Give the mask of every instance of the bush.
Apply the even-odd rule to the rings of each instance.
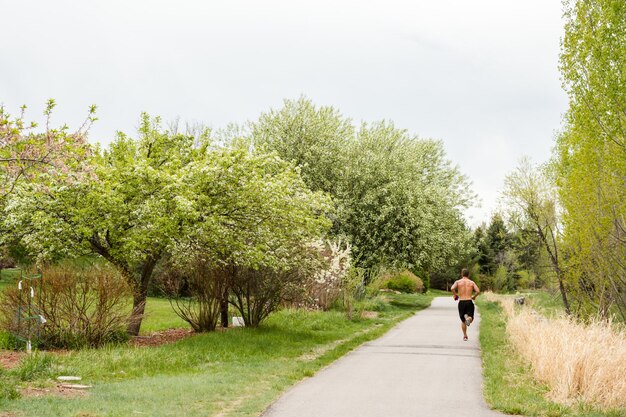
[[[475,281],[479,288],[481,292],[492,291],[493,291],[493,277],[483,274],[478,274],[477,276],[472,279]]]
[[[386,283],[386,288],[393,290],[398,291],[405,293],[409,293],[424,292],[424,286],[422,280],[411,272],[407,270],[405,270],[391,277]]]
[[[506,291],[508,284],[508,272],[506,268],[501,264],[496,271],[495,275],[493,278],[493,289],[495,292]]]
[[[229,301],[239,312],[247,327],[257,327],[272,312],[277,308],[283,299],[284,290],[289,286],[301,284],[303,280],[302,272],[294,269],[282,270],[263,266],[256,268],[237,266],[229,267],[231,273],[229,284],[232,295]]]
[[[354,288],[350,288],[354,277],[349,275],[351,268],[351,245],[343,245],[341,241],[334,242],[329,241],[324,243],[315,243],[312,248],[321,255],[321,265],[318,271],[304,277],[304,282],[296,288],[291,288],[289,297],[292,306],[313,309],[328,310],[337,303],[341,295],[344,294],[344,305],[347,301],[346,296],[353,292]]]
[[[357,305],[357,309],[365,311],[371,311],[382,312],[387,311],[391,308],[389,303],[384,300],[383,298],[379,297],[368,299],[358,303]]]
[[[68,266],[54,266],[42,270],[43,279],[33,281],[35,295],[31,315],[40,315],[47,321],[42,326],[39,320],[30,322],[36,326],[35,332],[30,333],[35,345],[47,348],[67,348],[96,347],[111,343],[127,340],[126,332],[129,300],[131,292],[126,281],[118,272],[106,266],[93,266],[89,268],[79,268]],[[23,311],[21,324],[18,329],[17,313],[19,309],[23,309],[30,292],[30,286],[24,281],[23,289],[12,288],[6,289],[0,297],[0,328],[24,339],[27,335],[27,324],[24,320],[27,313]]]
[[[190,325],[197,332],[207,332],[214,331],[220,318],[221,308],[221,301],[228,297],[228,284],[230,277],[229,268],[215,266],[199,259],[186,265],[184,271],[179,267],[172,266],[164,275],[162,281],[165,291],[176,314]]]

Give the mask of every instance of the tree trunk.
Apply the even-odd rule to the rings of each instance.
[[[127,331],[130,336],[138,336],[144,313],[145,309],[145,305],[147,296],[147,291],[144,293],[138,290],[133,296],[133,308],[130,317]]]
[[[151,257],[146,260],[142,268],[139,283],[136,283],[133,296],[133,308],[130,316],[128,328],[128,334],[132,336],[136,336],[138,335],[143,318],[147,296],[149,284],[151,280],[153,271],[157,261]]]
[[[559,284],[559,288],[561,295],[565,311],[568,316],[571,315],[571,311],[564,284],[562,271],[560,267],[558,249],[556,245],[556,237],[550,228],[550,233],[551,241],[548,241],[546,234],[542,229],[538,220],[538,216],[531,216],[534,220],[536,222],[537,232],[547,251],[555,273],[556,273]],[[553,249],[551,246],[551,242],[555,245]]]
[[[565,311],[568,316],[571,315],[570,307],[563,281],[560,271],[559,270],[557,274],[559,283],[559,289],[561,293],[562,299],[564,305]]]
[[[229,305],[228,300],[228,293],[226,293],[222,298],[220,302],[221,325],[221,326],[226,329],[229,325],[228,314],[228,309]]]

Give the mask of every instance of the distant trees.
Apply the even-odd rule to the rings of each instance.
[[[518,262],[540,266],[548,262],[559,288],[566,311],[583,317],[594,316],[605,318],[617,314],[626,320],[626,174],[626,54],[626,2],[610,0],[569,0],[564,2],[565,29],[560,59],[560,67],[564,87],[569,97],[569,105],[563,129],[557,137],[553,160],[545,166],[534,166],[526,159],[507,177],[503,193],[508,223],[519,237]]]
[[[470,234],[465,225],[461,211],[472,199],[468,180],[447,160],[441,143],[437,141],[420,139],[388,122],[362,125],[358,131],[335,109],[328,107],[315,107],[309,100],[302,98],[296,101],[285,101],[284,108],[265,113],[253,124],[252,137],[255,146],[265,151],[275,151],[283,158],[297,163],[309,188],[329,192],[337,207],[333,219],[333,235],[345,237],[352,245],[354,257],[359,265],[370,268],[381,265],[413,268],[421,274],[449,265],[454,259],[470,250]]]

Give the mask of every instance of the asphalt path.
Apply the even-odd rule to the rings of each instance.
[[[479,417],[502,416],[487,407],[483,400],[481,364],[478,336],[480,320],[479,314],[468,330],[469,340],[463,342],[456,302],[450,297],[434,298],[431,306],[399,324],[380,338],[361,346],[311,377],[294,386],[265,411],[263,417]]]

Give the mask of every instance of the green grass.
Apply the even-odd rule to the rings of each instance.
[[[19,278],[20,274],[19,270],[9,269],[2,269],[0,272],[0,292],[5,288],[15,284],[15,281]]]
[[[534,291],[529,291],[527,295],[533,308],[547,317],[555,317],[564,314],[564,308],[561,295],[558,291],[540,290],[532,290]]]
[[[149,297],[147,301],[141,328],[141,334],[147,334],[152,332],[174,328],[190,328],[190,326],[183,320],[175,314],[168,300],[163,298]]]
[[[37,385],[47,385],[57,375],[78,375],[83,377],[83,382],[94,386],[88,397],[71,399],[54,397],[38,398],[5,399],[0,408],[24,416],[121,416],[138,415],[161,416],[209,416],[219,414],[225,416],[256,416],[291,385],[321,368],[362,343],[380,336],[400,320],[429,305],[432,299],[431,295],[385,295],[377,300],[388,305],[375,319],[348,320],[342,311],[310,312],[298,310],[285,310],[272,314],[264,325],[257,329],[235,329],[194,336],[176,343],[153,348],[134,348],[122,346],[80,351],[62,355],[41,354],[16,370],[4,376],[4,381],[23,381],[20,371]],[[153,329],[159,326],[157,318],[163,305],[153,305]]]
[[[508,341],[506,333],[506,325],[505,316],[499,304],[478,299],[478,305],[481,313],[480,342],[482,352],[485,400],[493,408],[508,414],[530,416],[563,417],[623,417],[623,411],[598,411],[584,405],[579,405],[571,407],[555,403],[547,399],[548,387],[537,382],[532,375],[530,365],[524,362],[515,351]]]

